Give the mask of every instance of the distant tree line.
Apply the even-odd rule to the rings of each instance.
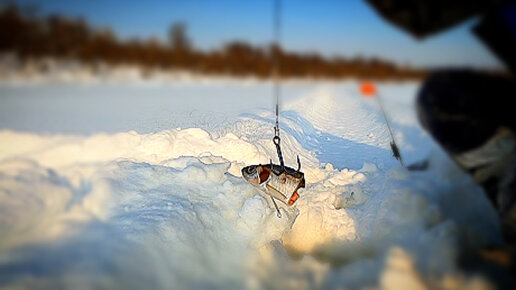
[[[211,51],[202,51],[195,48],[187,37],[185,24],[175,23],[170,30],[169,43],[162,43],[154,39],[143,41],[138,39],[121,41],[109,30],[93,29],[83,19],[71,19],[61,16],[39,17],[34,9],[20,8],[13,4],[0,7],[0,52],[14,52],[22,59],[45,57],[53,57],[59,59],[76,59],[86,63],[135,64],[145,68],[178,69],[207,74],[221,74],[239,76],[256,76],[262,78],[270,77],[274,70],[276,59],[280,65],[282,77],[309,77],[332,78],[358,77],[384,79],[419,79],[425,75],[427,71],[397,66],[392,63],[377,59],[363,59],[326,58],[314,53],[298,53],[288,52],[277,46],[257,47],[244,42],[232,42],[225,45],[220,49]]]

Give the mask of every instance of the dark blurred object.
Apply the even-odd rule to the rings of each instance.
[[[488,276],[501,289],[515,289],[516,258],[516,127],[515,108],[512,104],[516,95],[516,83],[513,77],[494,75],[466,70],[446,70],[433,73],[425,82],[418,93],[417,110],[422,125],[461,168],[472,176],[476,183],[483,187],[485,193],[498,212],[502,233],[507,245],[501,248],[496,245],[483,250],[503,253],[510,262],[493,265],[494,270],[487,271],[484,264],[498,263],[484,257],[471,258],[479,253],[464,251],[460,258],[464,267],[474,271],[479,271]],[[482,219],[483,214],[479,211],[478,218]]]
[[[497,207],[503,219],[507,215],[507,211],[514,203],[512,192],[516,193],[516,187],[503,185],[502,181],[512,182],[511,177],[516,177],[512,171],[508,170],[511,163],[516,163],[516,139],[514,134],[516,127],[515,108],[510,105],[511,101],[510,97],[516,96],[516,82],[512,78],[469,71],[438,71],[427,79],[420,90],[417,102],[417,112],[422,125],[439,143],[448,154],[465,170],[470,173],[478,184],[482,186],[491,202]],[[512,226],[503,228],[506,239],[512,243],[516,242],[516,222]]]
[[[503,1],[489,0],[392,0],[366,0],[385,18],[403,29],[418,38],[424,37],[455,25],[481,12],[489,10],[495,4]]]
[[[516,73],[516,1],[506,1],[506,2],[492,9],[475,28],[474,30],[477,36],[504,62],[513,73]]]
[[[498,128],[502,125],[516,131],[515,107],[507,105],[511,97],[516,97],[516,85],[513,79],[505,77],[466,70],[444,70],[436,72],[427,78],[420,91],[417,105],[418,115],[422,124],[446,150],[453,154],[467,151],[479,147],[488,139],[495,134]]]
[[[419,92],[417,103],[417,112],[423,126],[459,166],[471,174],[474,180],[483,187],[486,194],[498,211],[501,227],[507,246],[487,253],[502,253],[503,263],[495,262],[495,271],[487,270],[486,265],[497,259],[484,259],[481,254],[473,267],[492,278],[498,287],[514,289],[516,285],[514,278],[516,271],[516,176],[516,110],[513,104],[516,93],[516,81],[514,77],[516,70],[516,1],[459,0],[455,1],[433,0],[366,0],[385,18],[418,38],[424,37],[443,30],[474,16],[480,16],[480,23],[473,29],[476,34],[505,64],[512,71],[504,75],[466,70],[444,70],[435,72],[426,79]],[[473,253],[463,253],[461,260],[475,260]]]

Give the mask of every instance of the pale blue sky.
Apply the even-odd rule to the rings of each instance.
[[[475,18],[452,29],[423,41],[417,41],[402,31],[383,20],[363,0],[282,0],[283,20],[282,45],[288,50],[302,52],[318,52],[326,56],[340,55],[347,57],[361,56],[368,57],[378,57],[413,66],[453,66],[502,67],[500,63],[468,29],[474,24]],[[124,39],[135,37],[142,38],[157,37],[164,40],[172,22],[181,21],[187,23],[189,35],[195,46],[202,49],[217,48],[228,41],[237,40],[244,40],[257,45],[267,45],[272,39],[273,0],[238,1],[234,0],[173,0],[165,1],[155,0],[139,1],[117,0],[17,0],[22,4],[32,3],[38,6],[42,14],[57,13],[74,17],[82,17],[95,27],[109,27]]]

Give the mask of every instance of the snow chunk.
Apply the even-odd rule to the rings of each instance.
[[[350,184],[352,184],[363,181],[366,179],[365,175],[352,170],[346,169],[344,169],[337,174],[328,179],[323,183],[326,185],[335,185],[339,186]]]

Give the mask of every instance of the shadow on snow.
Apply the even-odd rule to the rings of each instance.
[[[396,165],[397,161],[391,157],[391,151],[371,145],[360,143],[324,132],[317,129],[306,119],[294,111],[284,111],[279,115],[288,122],[280,122],[280,129],[292,136],[299,142],[302,147],[315,153],[317,158],[323,163],[330,163],[335,167],[339,169],[346,168],[356,170],[361,169],[364,163],[374,163],[380,167]],[[240,116],[268,123],[274,126],[274,120],[264,118],[254,114],[245,113]],[[292,122],[297,128],[292,128],[288,123]]]

